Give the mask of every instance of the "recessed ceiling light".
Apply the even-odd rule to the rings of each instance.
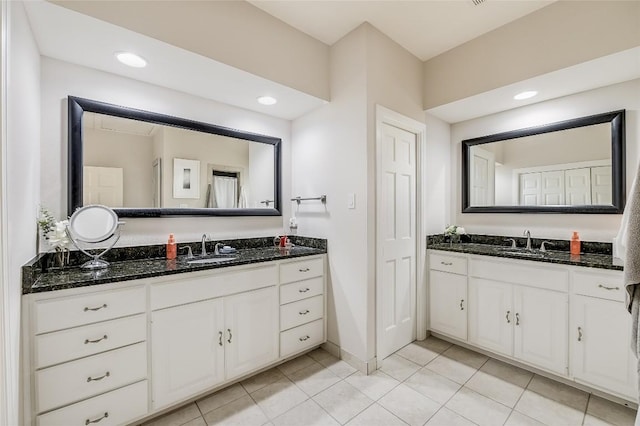
[[[270,96],[260,96],[262,97],[258,97],[257,100],[260,104],[267,105],[272,105],[277,103],[277,99],[274,98]]]
[[[536,91],[524,91],[514,96],[514,99],[517,100],[522,100],[530,98],[536,96],[538,92]]]
[[[146,60],[139,56],[133,53],[129,52],[119,52],[115,54],[115,55],[118,60],[122,63],[131,67],[138,68],[144,68],[147,64]]]

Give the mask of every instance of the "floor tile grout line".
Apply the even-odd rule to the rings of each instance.
[[[533,373],[524,388],[522,392],[515,403],[509,415],[505,421],[505,425],[511,416],[512,416],[513,412],[518,412],[518,414],[526,415],[517,411],[516,408],[517,406],[531,382],[532,382],[536,374],[534,373]],[[534,419],[535,420],[539,421],[540,420]],[[526,416],[529,417],[531,416]]]
[[[592,395],[592,393],[588,393],[588,396],[587,403],[586,403],[583,415],[583,419],[582,420],[581,425],[584,425],[585,420],[586,422],[586,417],[589,405]]]

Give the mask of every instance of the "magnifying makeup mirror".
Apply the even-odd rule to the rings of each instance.
[[[124,222],[119,222],[117,215],[111,208],[101,205],[87,205],[76,210],[71,217],[67,229],[67,233],[70,239],[77,248],[92,259],[81,266],[82,268],[91,269],[97,269],[106,268],[109,264],[109,262],[99,259],[116,244],[120,237],[119,227]],[[98,254],[89,253],[83,246],[98,244],[110,240],[107,248]]]

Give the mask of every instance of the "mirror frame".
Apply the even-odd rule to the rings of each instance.
[[[544,125],[489,135],[462,141],[461,169],[462,173],[462,213],[560,213],[591,214],[619,214],[623,212],[626,199],[625,136],[625,110],[618,110]],[[558,131],[599,124],[611,123],[612,185],[612,205],[545,206],[470,206],[470,180],[469,160],[470,150],[472,146]]]
[[[274,149],[274,208],[244,208],[228,209],[206,208],[113,208],[119,217],[156,217],[179,216],[282,216],[281,203],[282,203],[281,188],[281,139],[274,137],[237,130],[216,125],[101,102],[68,95],[68,153],[67,200],[68,214],[72,215],[76,209],[83,206],[83,112],[90,112],[164,125],[201,132],[225,136],[255,142],[273,145]]]

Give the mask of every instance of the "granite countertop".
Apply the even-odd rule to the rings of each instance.
[[[507,246],[492,244],[470,243],[454,243],[452,244],[439,242],[426,245],[428,249],[490,256],[539,262],[553,263],[614,270],[623,270],[622,266],[613,263],[613,258],[611,254],[591,253],[582,253],[577,256],[573,256],[567,251],[555,251],[549,250],[543,253],[538,250],[532,250],[532,255],[528,255],[512,251]]]
[[[130,260],[124,260],[110,261],[110,265],[106,269],[93,270],[81,269],[78,265],[61,268],[48,268],[41,270],[34,266],[37,260],[23,267],[23,294],[35,293],[90,286],[109,283],[207,270],[242,265],[323,254],[327,252],[326,245],[319,244],[314,247],[295,245],[287,250],[271,246],[239,248],[235,253],[227,255],[235,259],[218,263],[188,264],[186,256],[180,256],[173,260],[168,260],[163,257],[135,258]],[[85,260],[89,259],[83,255]]]

